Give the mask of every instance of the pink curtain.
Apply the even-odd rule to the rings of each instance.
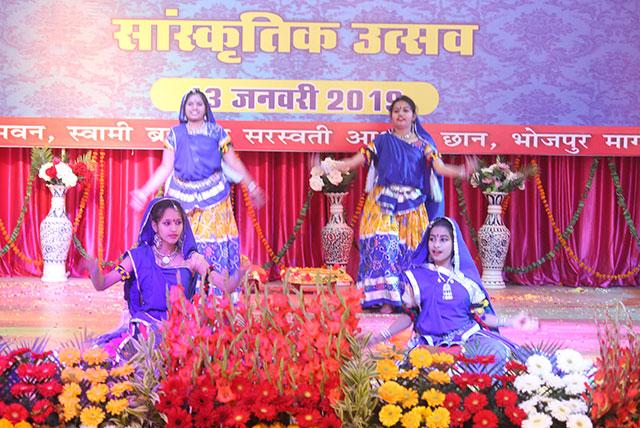
[[[574,286],[638,285],[640,274],[618,279],[596,276],[586,268],[605,274],[623,274],[638,266],[640,259],[640,241],[634,237],[619,205],[607,160],[601,158],[580,217],[567,241],[569,247],[586,267],[582,267],[561,247],[550,260],[525,273],[507,273],[507,281],[522,284],[560,284]],[[104,238],[99,240],[99,180],[97,175],[91,180],[87,206],[78,225],[76,235],[89,254],[96,256],[102,247],[105,260],[116,260],[135,240],[140,218],[128,209],[128,192],[142,184],[160,163],[161,152],[110,150],[104,152]],[[309,155],[301,153],[280,153],[246,152],[239,155],[266,194],[266,205],[255,213],[266,240],[276,254],[293,231],[308,190]],[[551,251],[558,241],[541,201],[535,181],[530,179],[524,191],[513,192],[504,220],[511,232],[511,244],[506,264],[511,267],[524,267]],[[560,230],[564,231],[581,200],[593,159],[589,157],[520,157],[521,164],[535,160],[538,164],[542,183],[550,209]],[[1,148],[0,162],[5,173],[0,176],[0,189],[5,189],[0,210],[0,217],[9,235],[15,229],[24,202],[30,166],[30,148]],[[320,232],[327,219],[327,204],[323,195],[313,193],[308,212],[295,240],[280,262],[287,266],[321,266]],[[39,227],[50,207],[50,195],[42,181],[37,177],[15,245],[27,259],[41,259]],[[478,257],[467,220],[477,232],[486,214],[486,202],[482,193],[466,184],[461,186],[469,218],[462,216],[453,180],[445,179],[446,213],[458,221],[473,254]],[[640,160],[636,158],[614,158],[613,163],[620,178],[622,194],[636,228],[640,226]],[[257,265],[269,261],[269,255],[255,230],[239,188],[234,188],[234,204],[243,252]],[[0,258],[0,276],[38,276],[42,269],[24,261],[10,248]],[[349,223],[362,194],[365,173],[364,169],[352,186],[345,203],[346,219]],[[76,221],[83,189],[77,187],[68,190],[67,209],[72,222]],[[72,245],[67,266],[73,276],[80,276],[80,252]],[[355,277],[358,264],[357,249],[354,245],[348,270]],[[446,162],[461,163],[462,157],[445,156]],[[68,154],[73,159],[83,151],[69,150]],[[5,248],[6,239],[0,236],[0,247]],[[275,267],[271,272],[272,278],[278,274]],[[517,158],[508,157],[512,165]]]

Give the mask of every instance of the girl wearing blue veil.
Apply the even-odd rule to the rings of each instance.
[[[181,285],[186,297],[190,299],[195,292],[198,275],[202,278],[206,277],[208,265],[203,256],[198,253],[195,239],[185,212],[177,200],[170,198],[158,198],[152,200],[145,211],[136,246],[125,253],[120,264],[107,274],[103,274],[95,260],[90,262],[89,271],[92,282],[96,290],[102,291],[121,281],[124,281],[124,298],[127,303],[130,321],[128,326],[123,326],[114,332],[101,337],[97,342],[104,344],[116,339],[125,338],[127,329],[132,337],[141,331],[156,332],[160,323],[167,318],[168,306],[166,297],[168,289]]]
[[[237,272],[240,266],[240,249],[237,226],[233,213],[230,197],[230,181],[241,182],[246,185],[252,200],[258,208],[264,203],[263,193],[233,150],[230,138],[224,128],[217,124],[206,95],[198,89],[191,89],[182,99],[179,115],[180,124],[171,128],[166,141],[161,165],[142,188],[134,190],[131,194],[131,202],[134,209],[138,211],[142,209],[147,199],[164,183],[166,196],[172,197],[179,201],[188,215],[196,239],[198,252],[202,254],[215,272],[230,276]],[[221,290],[214,288],[215,294],[221,294]]]
[[[440,217],[431,222],[425,233],[424,238],[414,254],[413,266],[402,274],[401,283],[403,290],[402,300],[407,313],[403,315],[387,329],[383,330],[372,338],[373,343],[388,339],[413,324],[413,334],[409,344],[410,348],[421,345],[438,346],[462,345],[469,357],[475,351],[485,354],[492,354],[496,356],[496,363],[503,363],[506,359],[517,347],[498,333],[498,326],[510,326],[526,329],[535,327],[536,321],[521,313],[510,320],[497,317],[473,260],[455,220],[445,217]]]
[[[380,308],[383,313],[402,307],[401,292],[399,281],[402,272],[409,267],[415,250],[422,238],[431,216],[442,215],[444,208],[442,193],[442,176],[466,177],[467,173],[464,167],[445,164],[439,156],[433,138],[422,127],[416,113],[416,105],[408,96],[402,95],[394,100],[390,107],[390,117],[393,128],[378,135],[373,142],[352,157],[341,162],[338,167],[344,170],[349,170],[366,163],[369,167],[366,190],[368,194],[363,210],[360,226],[360,264],[356,285],[364,290],[363,308]]]

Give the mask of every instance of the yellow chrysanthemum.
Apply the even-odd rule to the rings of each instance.
[[[62,395],[63,395],[71,397],[77,397],[82,391],[82,390],[79,384],[74,382],[72,382],[64,385],[63,386],[63,390]]]
[[[429,380],[436,384],[448,384],[452,381],[451,380],[450,376],[446,373],[440,370],[435,369],[437,370],[432,370],[427,376]]]
[[[418,394],[415,390],[411,389],[405,389],[405,394],[402,400],[402,406],[407,409],[412,407],[418,404]]]
[[[402,414],[402,409],[398,406],[392,404],[388,404],[383,406],[380,411],[378,416],[381,423],[385,426],[389,427],[395,425],[399,421]]]
[[[401,418],[401,423],[403,427],[408,428],[420,428],[422,420],[422,415],[421,411],[414,408],[410,411],[404,414]]]
[[[436,407],[441,406],[445,399],[445,394],[433,388],[424,391],[421,397],[424,400],[432,407]]]
[[[59,351],[59,357],[58,355],[59,360],[63,365],[68,367],[73,366],[79,363],[81,359],[81,355],[80,351],[76,348],[70,347],[72,348],[65,348]]]
[[[93,427],[97,427],[103,422],[105,418],[105,414],[103,410],[97,407],[93,406],[88,407],[83,409],[80,415],[80,419],[82,424],[86,426]]]
[[[99,367],[93,367],[86,370],[85,375],[85,379],[89,380],[93,384],[104,383],[108,376],[108,372],[106,369]]]
[[[12,426],[15,428],[31,428],[32,426],[31,424],[25,421],[21,421]]]
[[[384,401],[388,403],[393,404],[400,402],[404,398],[406,389],[402,386],[396,382],[392,381],[388,381],[381,385],[378,389],[378,396]]]
[[[111,394],[115,397],[120,397],[125,393],[133,390],[133,387],[131,383],[127,381],[128,382],[122,382],[113,384],[111,387]]]
[[[6,418],[2,418],[1,420],[0,418],[0,428],[13,428],[13,424],[7,419]]]
[[[85,377],[85,372],[81,368],[77,367],[68,367],[63,369],[61,373],[61,378],[63,382],[68,383],[80,383]]]
[[[78,396],[72,395],[67,395],[63,393],[63,394],[59,395],[58,398],[59,402],[66,407],[75,407],[79,405],[80,400]]]
[[[433,410],[429,407],[422,406],[418,406],[415,408],[420,408],[422,412],[423,418],[423,420],[427,421],[428,418],[433,414]]]
[[[128,363],[121,366],[112,368],[110,374],[114,377],[123,377],[128,376],[134,372],[134,367]]]
[[[423,348],[415,348],[409,353],[409,358],[412,365],[417,368],[423,368],[431,366],[433,359],[432,355],[427,349]]]
[[[125,398],[123,399],[111,400],[107,402],[106,409],[110,414],[114,415],[118,415],[124,412],[127,408],[129,404],[127,399]]]
[[[76,417],[78,416],[79,407],[78,402],[79,404],[79,399],[75,398],[76,402],[73,402],[63,403],[63,416],[65,421],[70,421]]]
[[[454,356],[448,353],[444,352],[440,352],[432,355],[434,364],[446,365],[450,365],[454,363]]]
[[[377,368],[376,368],[378,375],[382,380],[386,381],[395,379],[398,375],[399,370],[395,363],[391,360],[385,359],[377,361]]]
[[[88,399],[92,402],[96,403],[100,403],[106,401],[106,396],[109,391],[109,387],[103,383],[93,385],[86,393]]]
[[[96,365],[104,363],[108,358],[108,353],[98,346],[97,348],[90,349],[84,352],[83,357],[84,361],[91,365]]]
[[[415,379],[420,373],[419,369],[414,368],[403,372],[399,374],[399,377],[407,379]]]
[[[448,428],[450,425],[450,414],[447,408],[439,407],[433,411],[431,415],[427,419],[427,426],[435,428]]]

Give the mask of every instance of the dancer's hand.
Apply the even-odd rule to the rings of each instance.
[[[249,191],[249,195],[253,205],[256,209],[259,209],[264,206],[265,203],[265,199],[263,190],[258,186],[257,186],[252,190],[254,191]]]
[[[465,168],[466,176],[469,177],[473,172],[477,170],[479,161],[477,156],[473,155],[474,156],[465,156]]]
[[[511,320],[511,326],[514,328],[525,331],[537,331],[539,328],[539,321],[538,319],[527,314],[527,313],[523,311],[514,316]]]
[[[147,197],[144,192],[140,189],[136,189],[130,192],[130,200],[131,204],[130,205],[135,212],[139,212],[143,210],[147,202]]]

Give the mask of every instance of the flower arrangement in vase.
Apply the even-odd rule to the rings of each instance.
[[[526,166],[514,172],[508,163],[504,161],[501,156],[497,156],[496,161],[492,164],[487,166],[485,162],[479,160],[476,168],[469,176],[469,182],[472,187],[478,188],[484,193],[509,193],[517,189],[524,190],[524,183],[528,177],[535,175],[537,169],[533,166]]]
[[[315,165],[311,170],[309,182],[311,189],[315,191],[321,191],[327,193],[343,193],[347,191],[349,185],[355,177],[356,173],[353,171],[344,172],[339,169],[339,161],[335,160],[330,157],[327,157],[320,162],[319,165]]]

